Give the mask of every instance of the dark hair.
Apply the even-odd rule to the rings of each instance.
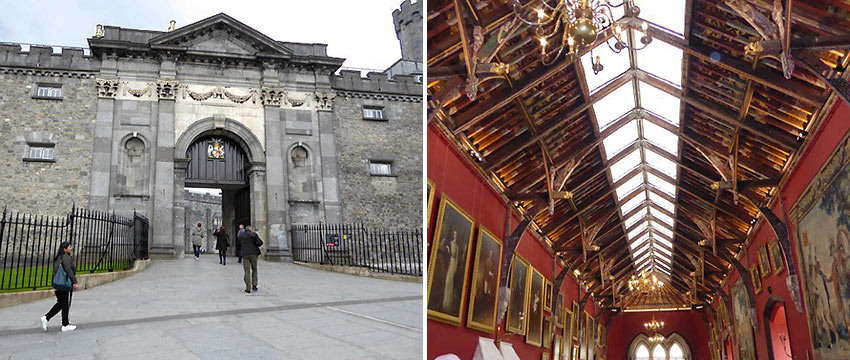
[[[59,260],[60,257],[65,254],[65,250],[68,246],[72,245],[67,241],[64,241],[60,243],[60,246],[57,253],[54,258],[54,262],[55,261]]]

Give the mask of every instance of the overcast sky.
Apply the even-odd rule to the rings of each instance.
[[[170,19],[176,20],[178,28],[223,12],[276,40],[283,41],[328,44],[328,55],[347,59],[343,66],[383,70],[393,64],[401,55],[392,20],[392,12],[403,0],[301,0],[256,1],[238,0],[153,0],[135,1],[101,0],[86,1],[74,0],[25,1],[17,0],[0,0],[0,42],[12,42],[62,46],[88,47],[86,39],[94,34],[96,24],[111,25],[130,28],[166,31]]]

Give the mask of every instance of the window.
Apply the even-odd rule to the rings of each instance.
[[[55,161],[55,152],[53,144],[28,144],[28,149],[26,154],[24,158],[25,161]]]
[[[649,351],[645,345],[641,344],[637,349],[636,354],[636,358],[641,360],[645,359],[649,359],[650,357]]]
[[[385,120],[383,113],[383,108],[377,107],[364,107],[363,110],[363,115],[364,119]]]
[[[392,176],[394,175],[392,166],[392,162],[380,161],[370,161],[370,174],[373,176]]]
[[[691,360],[690,350],[684,338],[677,333],[674,333],[660,342],[650,342],[648,334],[639,334],[633,339],[629,348],[628,359],[633,360]]]
[[[34,98],[51,99],[62,99],[62,91],[61,84],[38,84],[37,86],[35,95],[33,96]]]

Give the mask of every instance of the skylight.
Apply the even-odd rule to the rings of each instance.
[[[676,164],[672,161],[668,159],[663,157],[652,150],[646,149],[646,162],[652,167],[676,179]]]
[[[642,81],[639,81],[641,107],[659,116],[665,120],[679,126],[679,118],[680,100],[673,96]]]
[[[644,184],[643,178],[641,173],[638,173],[617,188],[616,191],[618,200],[621,200],[634,190],[636,188]]]
[[[591,95],[601,88],[605,84],[612,80],[630,68],[630,60],[628,52],[615,53],[609,50],[606,44],[600,44],[592,51],[587,53],[581,57],[581,62],[587,76],[586,77],[587,85]],[[592,70],[592,60],[598,57],[604,66],[604,70],[595,75]]]
[[[635,0],[634,2],[640,9],[639,17],[679,34],[680,36],[684,33],[685,17],[685,12],[686,0],[667,0],[663,1],[653,0]]]
[[[638,127],[637,120],[632,120],[606,137],[603,141],[607,159],[609,160],[628,146],[638,139]]]
[[[678,156],[678,138],[675,134],[648,120],[642,120],[644,131],[644,137],[650,142],[662,148],[674,156]]]
[[[628,201],[622,205],[621,210],[623,214],[627,213],[631,211],[638,206],[644,203],[647,199],[645,192],[643,192]]]
[[[653,41],[645,48],[637,52],[637,64],[638,68],[656,76],[680,88],[681,88],[682,66],[683,51],[662,41]],[[639,31],[633,31],[635,38],[640,38],[644,34]]]
[[[648,173],[647,178],[648,183],[654,186],[660,190],[663,191],[669,195],[674,196],[676,195],[676,189],[674,185],[667,181],[662,179],[659,177],[651,173]]]
[[[635,167],[640,164],[641,160],[639,151],[636,149],[619,161],[613,164],[610,169],[612,174],[613,181],[617,181]]]
[[[628,112],[635,108],[635,101],[634,90],[631,83],[621,86],[603,98],[596,102],[593,106],[597,121],[600,131]]]

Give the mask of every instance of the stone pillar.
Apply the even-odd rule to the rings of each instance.
[[[251,224],[264,243],[263,248],[263,253],[268,255],[269,238],[267,211],[266,174],[266,167],[264,163],[252,162],[248,171],[250,188],[251,194],[250,198],[251,214]]]
[[[118,79],[100,79],[95,80],[98,94],[96,119],[95,123],[92,170],[89,208],[101,211],[109,211],[109,192],[111,180],[112,146],[115,98],[118,86]],[[77,206],[86,206],[84,203]]]
[[[173,188],[173,231],[172,235],[174,252],[178,259],[183,258],[187,249],[186,242],[186,224],[187,220],[186,216],[185,199],[185,179],[190,159],[184,158],[179,159],[175,158],[174,163]]]
[[[235,218],[234,203],[234,191],[228,190],[222,190],[221,207],[222,205],[222,224],[225,228],[230,240],[230,246],[228,249],[228,255],[235,255],[235,247],[237,243],[236,234],[238,230],[233,224]]]
[[[318,116],[319,134],[320,138],[321,166],[321,170],[324,198],[322,202],[324,206],[325,220],[328,223],[341,223],[343,220],[339,193],[337,152],[334,128],[333,103],[335,96],[331,89],[324,91],[317,91],[315,97]]]
[[[266,103],[264,107],[265,127],[266,162],[266,176],[268,231],[266,259],[274,261],[291,260],[291,249],[288,238],[289,220],[287,213],[287,189],[288,183],[284,174],[285,160],[285,149],[282,149],[280,107]]]
[[[175,136],[175,97],[176,81],[165,81],[159,80],[157,84],[157,94],[159,98],[157,120],[155,168],[153,202],[153,214],[151,223],[153,235],[149,254],[153,258],[166,258],[170,259],[182,257],[182,242],[178,248],[175,244],[175,224],[181,224],[181,230],[184,221],[182,207],[178,218],[174,210],[176,191],[180,197],[182,205],[182,179],[180,183],[180,189],[175,191],[176,184],[174,156]],[[180,232],[179,240],[183,238]]]

